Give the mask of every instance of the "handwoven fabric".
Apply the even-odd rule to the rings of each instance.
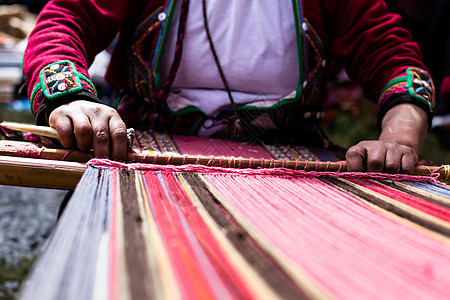
[[[346,178],[334,176],[318,177],[303,171],[219,168],[203,166],[176,166],[130,165],[97,160],[91,162],[23,291],[22,299],[146,299],[153,298],[178,299],[270,299],[274,298],[399,299],[447,299],[450,286],[450,188],[432,183],[417,183],[361,178]],[[139,138],[140,145],[148,151],[159,151],[164,148],[182,154],[201,149],[205,155],[214,155],[221,148],[224,154],[238,156],[237,151],[271,157],[267,148],[275,149],[287,156],[303,152],[315,155],[311,149],[293,150],[299,147],[259,146],[202,139],[151,135]]]

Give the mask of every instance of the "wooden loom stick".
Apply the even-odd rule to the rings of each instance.
[[[20,157],[37,158],[58,160],[62,161],[63,160],[77,162],[86,162],[93,157],[92,153],[80,151],[80,150],[55,149],[37,145],[29,142],[15,141],[4,140],[0,140],[0,155]]]
[[[174,165],[197,164],[209,166],[240,168],[277,168],[284,167],[289,169],[311,171],[347,172],[347,164],[345,161],[335,162],[295,160],[286,160],[251,158],[186,155],[174,154],[156,154],[129,152],[128,157],[129,162],[158,164],[163,165]],[[17,156],[25,156],[22,152],[27,149],[34,153],[36,158],[48,158],[56,160],[63,160],[79,162],[88,162],[94,155],[90,152],[83,152],[78,150],[54,149],[39,147],[31,143],[14,141],[0,141],[0,155]],[[439,174],[440,181],[448,181],[450,177],[450,165],[445,165],[441,166],[416,166],[412,175],[428,176],[432,174]]]
[[[52,138],[59,140],[59,136],[57,130],[53,128],[46,126],[36,126],[38,125],[20,123],[4,121],[0,123],[0,127],[26,132],[32,133],[41,136],[45,137]],[[130,152],[134,138],[135,134],[135,130],[133,128],[129,128],[127,131],[128,146]]]
[[[86,164],[74,162],[26,158],[16,157],[0,156],[0,184],[5,185],[45,188],[71,190],[73,190],[76,186],[86,169]]]
[[[134,129],[130,128],[127,133],[128,133],[129,146],[128,161],[132,162],[145,163],[181,165],[186,164],[198,164],[210,166],[241,168],[276,168],[283,167],[296,170],[315,171],[347,172],[347,165],[345,161],[336,162],[287,160],[279,160],[259,159],[236,157],[219,157],[184,155],[146,154],[131,152],[131,145],[134,138]],[[93,153],[75,150],[40,148],[40,155],[44,158],[82,162],[86,162],[93,157]],[[34,133],[43,136],[59,139],[56,129],[50,127],[4,121],[0,123],[0,126],[21,131]],[[426,176],[433,174],[439,174],[439,180],[444,181],[450,181],[450,165],[434,166],[425,166],[421,165],[414,168],[413,175]],[[12,155],[16,156],[19,154],[11,141],[6,142],[0,141],[0,155]]]
[[[0,126],[11,129],[20,131],[33,133],[42,136],[53,138],[59,138],[58,135],[57,131],[53,128],[46,126],[38,126],[30,124],[26,124],[13,122],[4,121],[0,123]]]
[[[145,155],[133,153],[129,155],[129,160],[140,163],[149,163],[165,165],[169,164],[173,165],[196,164],[209,166],[239,168],[278,168],[282,167],[295,170],[299,170],[325,172],[347,172],[347,161],[334,162],[320,161],[294,160],[261,159],[255,158],[229,157],[203,156],[184,155],[150,154]],[[439,180],[448,181],[450,177],[450,165],[444,165],[442,166],[416,166],[412,175],[424,176],[428,176],[432,174],[439,174]]]

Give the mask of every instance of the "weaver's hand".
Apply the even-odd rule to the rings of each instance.
[[[75,147],[83,151],[88,151],[93,148],[95,157],[110,158],[117,160],[125,161],[127,153],[127,136],[126,127],[116,110],[108,106],[83,100],[78,100],[62,105],[52,111],[49,117],[49,125],[57,130],[58,134],[63,146],[67,148],[71,148]]]
[[[426,136],[428,126],[426,113],[420,108],[412,104],[400,104],[389,110],[385,115],[382,121],[382,131],[378,140],[367,141],[363,141],[352,147],[346,152],[347,166],[347,170],[352,171],[386,172],[391,173],[412,173],[417,162],[420,151]]]

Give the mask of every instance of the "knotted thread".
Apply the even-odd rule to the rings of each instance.
[[[450,165],[443,165],[433,171],[430,170],[430,176],[437,177],[442,176],[442,180],[444,181],[448,181],[450,178]],[[440,171],[443,170],[444,172],[445,173],[441,174],[438,172]]]

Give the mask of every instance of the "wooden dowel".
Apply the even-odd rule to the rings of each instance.
[[[74,190],[86,169],[86,164],[82,163],[73,162],[38,159],[16,157],[0,156],[0,184],[5,185],[22,186],[27,187]]]
[[[204,156],[186,155],[152,154],[128,152],[128,162],[147,163],[165,165],[169,164],[173,165],[196,164],[219,167],[246,168],[278,168],[283,167],[296,170],[315,171],[347,172],[347,165],[346,161],[334,162],[295,160],[282,160],[253,158],[231,157]],[[39,147],[31,143],[14,141],[0,141],[0,155],[21,156],[19,148],[28,147],[35,147],[33,153],[39,153],[40,156],[35,158],[46,158],[79,162],[86,162],[93,157],[92,152],[83,152],[78,150],[52,149],[43,147]],[[435,173],[439,173],[439,180],[448,181],[450,177],[450,165],[445,165],[441,166],[416,166],[412,175],[428,176]]]
[[[284,167],[289,169],[311,171],[347,172],[347,165],[346,161],[334,162],[315,161],[295,160],[282,160],[260,159],[256,159],[233,157],[222,157],[200,156],[183,155],[151,154],[146,155],[142,154],[130,153],[129,160],[133,162],[160,164],[164,165],[169,164],[175,165],[190,164],[196,164],[220,167],[247,168],[275,168]],[[425,166],[421,165],[414,168],[413,175],[424,176],[439,173],[439,180],[448,181],[450,177],[450,165],[434,166]]]
[[[0,140],[0,155],[22,157],[20,156],[26,157],[46,159],[63,160],[67,161],[80,162],[86,162],[92,158],[92,153],[77,150],[57,149],[42,147],[29,142],[15,141],[4,140]]]
[[[56,129],[46,126],[36,126],[38,125],[20,123],[4,121],[0,123],[0,126],[10,129],[26,132],[32,133],[40,136],[57,139],[59,140],[59,136]],[[135,135],[135,130],[132,128],[128,128],[127,131],[128,147],[129,152],[132,146]]]
[[[27,124],[12,122],[5,121],[0,123],[0,126],[2,126],[6,128],[20,131],[33,133],[42,136],[59,139],[57,131],[53,128],[46,126],[38,126],[30,124]]]

